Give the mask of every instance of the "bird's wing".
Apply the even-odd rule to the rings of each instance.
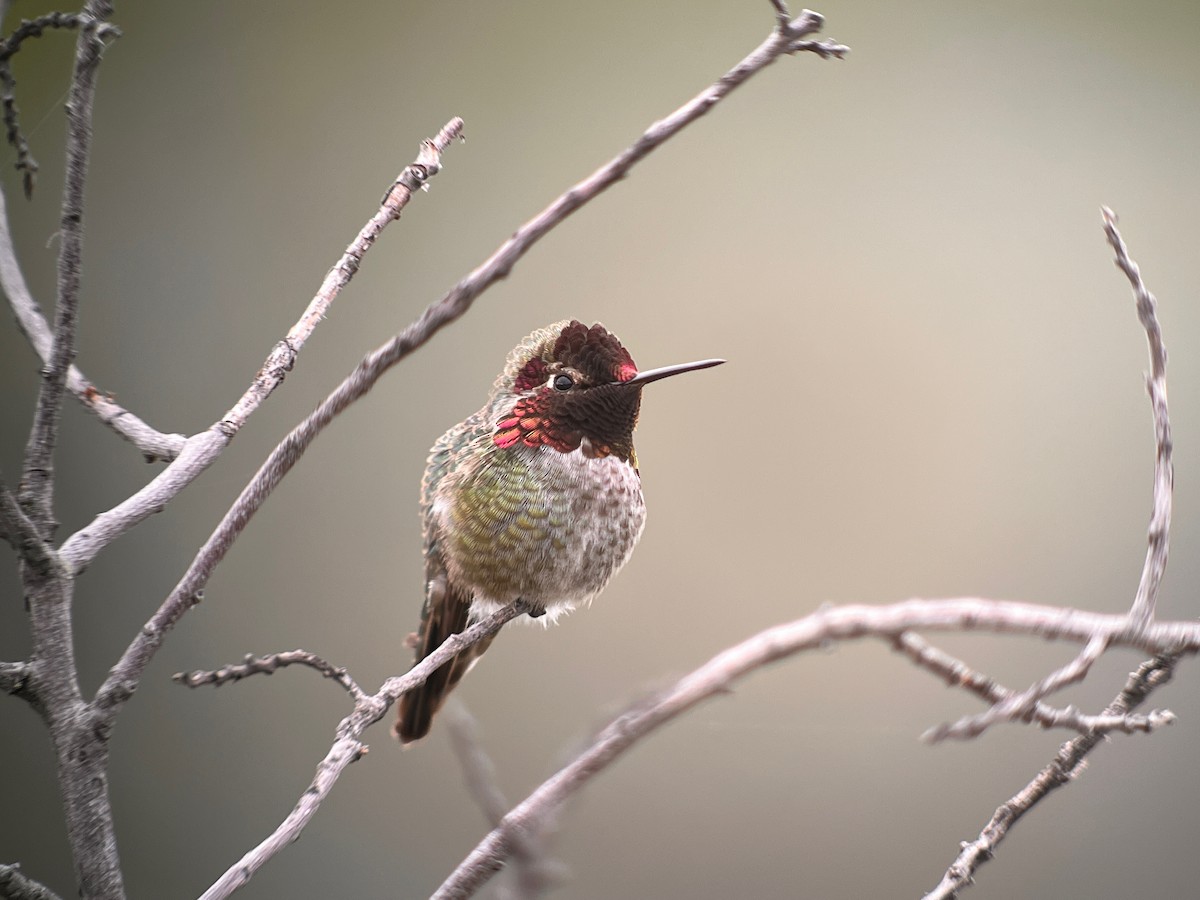
[[[439,647],[449,636],[462,632],[469,624],[472,597],[469,591],[458,589],[450,584],[441,546],[443,525],[435,501],[439,485],[455,470],[467,439],[479,429],[483,416],[476,414],[444,435],[432,448],[422,485],[421,509],[424,522],[425,594],[419,630],[413,640],[417,664]],[[407,744],[428,734],[432,718],[448,694],[489,646],[492,639],[486,638],[454,657],[430,675],[425,683],[404,695],[400,701],[399,717],[394,730],[401,742]]]

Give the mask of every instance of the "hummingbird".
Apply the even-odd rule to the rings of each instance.
[[[511,351],[484,407],[445,433],[432,447],[422,482],[420,509],[423,518],[425,594],[418,632],[409,639],[418,663],[454,634],[519,598],[528,605],[528,615],[547,624],[598,594],[628,559],[645,526],[645,507],[633,441],[644,385],[670,376],[721,364],[725,360],[711,359],[639,372],[629,352],[605,326],[565,320],[533,332]],[[434,672],[423,685],[402,696],[394,732],[404,745],[424,737],[444,699],[485,652],[493,637],[472,645]]]

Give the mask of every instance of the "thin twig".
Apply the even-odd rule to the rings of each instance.
[[[438,668],[462,650],[495,633],[506,623],[528,611],[528,607],[520,601],[503,608],[459,634],[450,636],[442,645],[404,675],[387,679],[376,694],[359,697],[352,713],[337,726],[335,742],[317,768],[314,779],[290,813],[273,833],[226,871],[202,896],[201,900],[220,900],[245,885],[262,866],[288,845],[298,838],[346,767],[363,756],[367,750],[360,738],[367,728],[380,720],[399,697],[422,684]]]
[[[0,84],[4,85],[1,99],[7,140],[17,151],[16,169],[22,173],[24,192],[27,199],[32,197],[38,166],[31,154],[28,143],[19,126],[19,112],[15,96],[16,82],[11,70],[11,58],[18,51],[25,40],[42,35],[46,29],[74,29],[91,20],[87,12],[79,14],[53,12],[32,20],[22,20],[13,33],[0,42]],[[100,23],[96,28],[96,36],[101,39],[120,35],[120,31],[108,23]]]
[[[787,4],[781,0],[770,0],[771,4],[776,12],[777,23],[780,28],[785,28],[790,24],[791,16]]]
[[[58,566],[58,557],[48,542],[43,538],[35,524],[24,512],[0,471],[0,537],[9,543],[18,553],[21,559],[28,565],[33,567],[45,576]]]
[[[1101,207],[1105,235],[1116,255],[1115,262],[1133,286],[1138,317],[1146,333],[1151,367],[1146,383],[1151,403],[1156,445],[1151,519],[1148,531],[1148,549],[1140,581],[1130,612],[1135,624],[1145,624],[1154,618],[1159,587],[1167,564],[1173,497],[1172,439],[1167,398],[1166,372],[1167,354],[1157,315],[1157,301],[1144,283],[1138,265],[1130,257],[1125,243],[1117,227],[1117,217],[1109,207]]]
[[[1041,699],[1069,685],[1083,680],[1091,667],[1108,648],[1107,639],[1100,634],[1091,639],[1070,662],[1036,682],[1024,691],[1010,695],[996,702],[987,710],[980,714],[964,717],[952,724],[944,723],[926,732],[922,739],[935,744],[946,739],[971,739],[981,734],[993,725],[1001,722],[1023,720],[1027,718]]]
[[[255,410],[280,385],[296,361],[297,354],[339,293],[356,273],[365,254],[390,222],[397,219],[413,194],[441,169],[440,154],[462,133],[463,121],[455,117],[431,140],[422,142],[418,159],[403,170],[385,196],[381,207],[367,222],[332,269],[298,321],[270,353],[245,393],[223,418],[204,431],[187,438],[176,458],[143,488],[117,506],[101,514],[62,544],[61,555],[76,573],[82,570],[104,547],[149,516],[162,510],[173,498],[213,463]]]
[[[312,668],[339,684],[357,701],[366,695],[344,667],[336,667],[318,655],[301,649],[291,651],[281,652],[260,656],[246,655],[242,664],[230,664],[216,670],[200,670],[172,675],[172,680],[191,688],[207,685],[221,686],[257,674],[272,674],[279,669],[292,665],[300,665]]]
[[[844,58],[851,50],[848,46],[832,40],[825,40],[815,41],[803,40],[793,42],[789,49],[788,53],[810,52],[826,60],[835,58],[840,59]]]
[[[77,29],[85,19],[83,15],[74,13],[52,12],[31,20],[23,19],[9,36],[0,41],[0,64],[9,62],[25,40],[35,37],[41,37],[46,29]],[[118,31],[113,25],[100,25],[99,36],[103,37],[109,33]]]
[[[1021,817],[1052,791],[1071,782],[1081,769],[1087,755],[1103,741],[1104,733],[1097,731],[1079,736],[1064,744],[1055,758],[1028,785],[998,808],[976,840],[962,843],[961,852],[947,870],[940,883],[925,896],[925,900],[951,900],[972,883],[974,874],[979,866],[993,858],[995,849]],[[1170,680],[1178,655],[1164,654],[1142,663],[1138,670],[1131,674],[1123,690],[1104,711],[1104,716],[1124,717],[1141,704],[1153,690]]]
[[[441,716],[445,730],[460,765],[469,794],[480,809],[489,825],[496,826],[511,806],[499,786],[495,767],[482,745],[476,720],[457,696],[452,694],[442,711]]]
[[[961,687],[994,705],[1016,695],[1013,691],[1000,685],[993,679],[971,668],[965,663],[929,643],[913,632],[904,632],[892,641],[893,648],[905,654],[917,665],[928,670],[953,687]],[[1147,732],[1174,722],[1175,715],[1167,710],[1155,710],[1146,715],[1104,716],[1086,715],[1072,705],[1061,709],[1037,701],[1024,719],[1036,722],[1044,728],[1065,728],[1084,733],[1095,731],[1102,733],[1113,732],[1127,733]],[[931,740],[931,734],[922,735],[923,740]]]
[[[541,821],[639,740],[707,698],[727,694],[733,681],[779,659],[840,641],[872,637],[891,638],[909,630],[979,630],[1029,634],[1086,643],[1101,634],[1114,646],[1134,646],[1153,653],[1164,647],[1193,654],[1200,648],[1200,622],[1152,623],[1143,630],[1131,629],[1127,616],[976,598],[949,600],[911,600],[886,606],[851,605],[825,608],[796,621],[765,630],[715,656],[660,695],[621,714],[600,732],[591,745],[505,816],[501,824],[489,833],[434,894],[441,899],[469,897],[513,854],[514,834],[536,831]]]
[[[0,896],[6,900],[61,900],[60,896],[45,886],[23,874],[18,864],[0,864]]]
[[[67,388],[84,406],[115,432],[138,448],[148,461],[174,459],[182,448],[185,439],[183,435],[161,433],[124,408],[90,382],[75,365],[70,365],[67,375]],[[0,186],[0,287],[7,297],[18,326],[44,364],[49,364],[53,339],[52,334],[39,305],[30,292],[14,250],[3,190]]]
[[[82,268],[84,198],[92,136],[92,114],[98,66],[105,45],[99,33],[100,26],[111,13],[111,4],[104,0],[92,0],[81,14],[74,69],[66,110],[68,119],[65,180],[58,232],[60,249],[58,258],[56,304],[52,347],[48,362],[44,366],[18,494],[19,501],[44,538],[51,539],[54,530],[52,461],[57,440],[63,393],[68,370],[76,354],[75,338]]]
[[[134,639],[96,695],[105,709],[118,707],[133,692],[142,672],[174,624],[200,600],[205,583],[254,513],[318,435],[340,412],[367,393],[387,370],[431,339],[436,332],[462,316],[485,289],[508,274],[514,264],[551,229],[628,173],[635,164],[779,56],[794,52],[797,41],[819,29],[823,18],[807,10],[786,29],[777,29],[767,40],[716,83],[664,119],[653,124],[630,148],[575,186],[515,232],[499,249],[391,341],[367,355],[337,388],[275,448],[198,553],[181,580]],[[154,487],[153,483],[67,541],[60,552],[72,566],[87,560],[112,537],[149,515],[143,496]],[[187,456],[191,438],[182,456],[158,478],[163,479]],[[111,534],[98,541],[95,533],[103,529]]]

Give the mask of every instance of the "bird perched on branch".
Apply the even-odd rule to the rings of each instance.
[[[625,346],[604,327],[569,320],[533,332],[511,352],[485,406],[442,436],[433,446],[422,484],[421,508],[424,526],[425,596],[419,630],[412,638],[418,662],[472,622],[519,599],[530,607],[529,615],[551,621],[597,595],[628,559],[643,529],[645,510],[633,440],[644,385],[666,377],[723,363],[713,359],[639,372]],[[444,699],[491,644],[491,636],[465,649],[401,699],[395,733],[405,745],[425,736]]]

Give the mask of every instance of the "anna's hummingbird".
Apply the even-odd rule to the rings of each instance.
[[[551,621],[598,594],[628,559],[643,529],[645,509],[632,439],[645,383],[724,362],[714,359],[639,372],[630,355],[615,336],[598,323],[590,327],[570,319],[533,332],[511,352],[485,406],[442,436],[433,446],[422,483],[421,508],[424,523],[425,597],[415,648],[418,662],[470,623],[520,598],[532,606],[529,615]],[[433,673],[424,685],[402,696],[395,733],[405,745],[426,735],[443,700],[492,642],[490,637],[470,647]]]

